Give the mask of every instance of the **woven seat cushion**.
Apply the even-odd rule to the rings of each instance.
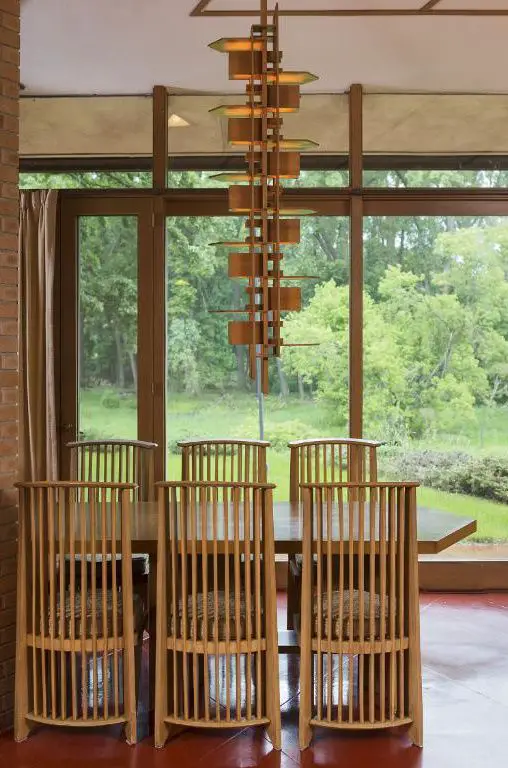
[[[341,640],[345,639],[358,640],[360,635],[360,592],[355,589],[351,591],[345,589],[343,596],[342,624],[340,620],[340,603],[338,590],[332,591],[331,630],[331,637],[335,640]],[[328,592],[322,592],[322,620],[321,624],[322,638],[328,638],[329,626]],[[371,601],[369,592],[364,592],[363,608],[364,622],[364,638],[368,639],[370,635],[370,621]],[[374,594],[374,635],[378,638],[380,631],[380,623],[381,611],[379,594]],[[318,635],[317,612],[318,604],[316,594],[313,601],[313,637]],[[353,628],[350,636],[350,604],[352,598]],[[385,617],[388,612],[387,604],[385,610]]]
[[[74,637],[79,638],[92,638],[92,620],[93,616],[91,591],[87,591],[86,606],[85,627],[83,632],[81,609],[82,604],[81,592],[76,591],[74,601],[74,611],[71,610],[70,594],[66,593],[65,606],[64,631],[67,637],[71,636],[72,625],[74,624]],[[106,590],[106,612],[103,611],[103,589],[96,589],[96,637],[112,637],[114,633],[113,616],[113,589]],[[145,608],[140,594],[133,594],[133,621],[135,633],[140,633],[144,627],[145,619]],[[123,612],[122,593],[118,590],[116,612],[117,620],[116,635],[123,636]],[[57,595],[56,616],[55,621],[56,625],[55,632],[60,633],[60,601]],[[48,634],[52,631],[51,616],[48,616]]]
[[[218,601],[218,621],[216,617],[214,593],[209,591],[206,597],[207,613],[207,632],[206,632],[204,612],[205,602],[205,596],[202,592],[196,595],[197,608],[197,616],[196,639],[203,640],[206,636],[208,641],[214,641],[216,630],[218,634],[218,639],[222,641],[226,640],[226,599],[223,591],[219,591],[217,595]],[[239,640],[246,639],[247,630],[245,596],[242,592],[240,596],[240,608],[239,637],[237,637],[237,630],[234,593],[229,594],[229,640]],[[194,617],[192,596],[189,596],[187,602],[187,638],[194,639]],[[178,618],[177,637],[183,637],[183,620],[182,601],[180,600],[178,606]],[[254,598],[251,597],[251,636],[255,636],[255,607]],[[170,635],[173,635],[174,626],[173,617],[170,617],[169,626]]]

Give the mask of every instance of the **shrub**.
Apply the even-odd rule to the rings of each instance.
[[[118,409],[120,406],[120,397],[117,392],[113,390],[109,390],[104,392],[101,398],[101,404],[104,408],[111,409]]]
[[[465,494],[508,503],[508,458],[500,456],[486,456],[474,457],[462,452],[442,452],[429,450],[417,452],[401,452],[385,458],[382,465],[383,474],[395,479],[417,480],[427,486],[450,492]]]
[[[287,451],[287,445],[290,441],[302,439],[308,439],[322,436],[321,433],[304,423],[298,420],[291,420],[272,424],[268,428],[265,438],[271,443],[273,451]]]
[[[483,498],[491,499],[502,502],[508,503],[508,461],[505,457],[491,456],[472,459],[464,471],[451,478],[451,485],[450,490],[454,490]]]
[[[451,476],[455,475],[459,469],[469,465],[472,457],[464,452],[443,452],[431,450],[421,451],[398,451],[390,456],[381,458],[383,474],[388,475],[393,479],[408,480],[414,480],[431,487],[446,489]]]

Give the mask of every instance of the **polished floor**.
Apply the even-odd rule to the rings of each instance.
[[[410,746],[404,733],[357,735],[317,731],[311,748],[299,753],[297,739],[298,705],[298,663],[296,657],[280,656],[283,751],[276,753],[260,728],[227,733],[218,732],[183,733],[163,750],[155,750],[147,737],[133,749],[120,741],[116,730],[68,730],[42,729],[34,733],[25,744],[16,745],[9,734],[0,737],[0,767],[12,768],[157,768],[161,766],[217,768],[281,768],[343,766],[355,768],[486,768],[508,764],[505,737],[508,731],[508,593],[472,595],[426,594],[421,596],[423,675],[425,717],[424,750]],[[284,607],[282,598],[279,603],[281,621]]]

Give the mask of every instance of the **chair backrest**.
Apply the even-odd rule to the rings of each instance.
[[[265,483],[267,478],[266,467],[266,450],[270,445],[268,441],[224,439],[211,439],[179,441],[178,445],[182,450],[182,479],[190,481]]]
[[[165,716],[172,722],[190,721],[230,727],[236,723],[267,722],[275,717],[266,686],[278,686],[277,665],[277,630],[272,485],[190,482],[158,483],[159,508],[157,606],[159,627],[169,628],[164,647],[174,654],[170,660],[165,653],[164,664],[176,665],[176,650],[182,653],[183,675],[175,674],[176,666],[172,666],[172,684],[164,697]],[[192,659],[195,652],[204,660],[203,677],[199,680],[197,663],[192,664],[192,671],[187,671],[187,661]],[[234,664],[235,675],[230,675]],[[208,660],[213,671],[210,675]]]
[[[140,501],[155,500],[154,477],[154,449],[158,447],[156,443],[133,440],[97,440],[95,441],[80,441],[68,443],[67,447],[71,450],[71,479],[86,482],[132,483],[138,486],[133,492],[133,500]]]
[[[301,631],[303,675],[310,674],[309,661],[312,651],[317,655],[316,687],[312,697],[310,717],[315,724],[366,727],[409,722],[412,716],[412,701],[407,682],[408,676],[419,674],[419,622],[416,510],[416,483],[345,483],[341,484],[308,484],[303,486],[304,513]],[[355,491],[353,502],[350,491],[353,487]]]
[[[128,685],[126,676],[134,673],[134,628],[131,553],[131,497],[133,486],[128,484],[65,482],[19,482],[19,544],[17,645],[18,649],[17,679],[26,676],[25,703],[30,719],[48,723],[128,721],[135,692]],[[79,567],[84,559],[96,562],[97,556],[102,558],[101,582],[99,587],[96,570]],[[107,568],[107,559],[121,556],[122,569],[120,585],[116,568]]]
[[[377,481],[377,448],[383,444],[382,442],[350,438],[321,438],[295,441],[288,443],[290,450],[290,502],[297,502],[302,500],[300,485],[304,483],[332,483]]]

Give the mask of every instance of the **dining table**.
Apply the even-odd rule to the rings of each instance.
[[[419,555],[436,555],[474,533],[477,528],[477,520],[426,507],[417,507],[417,539]],[[149,600],[151,608],[156,605],[156,584],[157,552],[159,521],[159,507],[157,501],[133,501],[130,505],[130,522],[131,546],[133,555],[147,554],[149,561]],[[303,521],[304,511],[302,502],[274,501],[273,506],[274,546],[276,559],[285,559],[281,556],[294,556],[302,553],[303,545]],[[279,653],[299,653],[299,644],[296,631],[283,630],[278,633]],[[218,552],[225,552],[224,541],[234,539],[233,522],[233,515],[229,515],[229,529],[227,537],[220,521],[222,516],[219,512],[220,504],[216,504]],[[153,704],[155,665],[154,651],[155,625],[152,614],[149,629],[150,636],[150,709]],[[368,540],[362,544],[362,550],[366,555],[370,549]],[[210,526],[213,515],[208,504],[207,525]],[[369,516],[369,503],[363,504],[363,513]],[[347,505],[343,505],[346,512],[344,519],[354,520],[347,513]],[[195,514],[200,515],[199,508],[200,504],[196,504]],[[379,539],[379,530],[376,529],[375,539]],[[85,514],[89,516],[90,512],[87,505]],[[198,524],[197,530],[202,530]],[[120,525],[115,530],[120,531]],[[90,530],[88,522],[86,528]]]
[[[418,555],[436,555],[476,532],[476,520],[451,513],[425,507],[417,507],[417,514]],[[276,555],[294,555],[302,553],[303,531],[303,502],[276,501],[273,506],[274,543]],[[158,521],[158,502],[144,501],[136,501],[131,504],[131,523],[132,553],[147,553],[151,559],[156,557],[157,551]]]

